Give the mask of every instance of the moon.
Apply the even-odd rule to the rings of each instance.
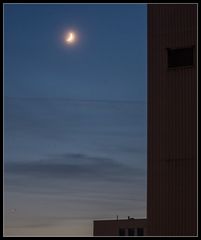
[[[71,44],[75,42],[75,33],[73,32],[69,32],[66,36],[65,40],[67,44]]]

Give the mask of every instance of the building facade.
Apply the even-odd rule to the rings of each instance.
[[[93,226],[93,235],[96,236],[146,236],[146,219],[140,219],[128,218],[130,219],[126,219],[106,220],[95,220]]]
[[[148,138],[147,155],[148,159],[147,186],[147,232],[148,235],[172,236],[184,235],[189,236],[197,234],[197,61],[197,4],[150,4],[148,7],[148,104]]]

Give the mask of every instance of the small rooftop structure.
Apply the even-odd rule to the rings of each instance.
[[[129,216],[128,215],[128,219],[119,219],[117,215],[117,219],[113,220],[96,220],[94,221],[93,230],[93,235],[96,236],[145,236],[146,234],[146,224],[147,220],[145,218],[139,219],[132,218]]]

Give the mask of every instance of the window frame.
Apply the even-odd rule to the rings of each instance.
[[[144,228],[142,227],[138,227],[137,230],[137,234],[136,235],[138,236],[144,236],[144,231]],[[139,231],[141,231],[141,233],[143,233],[143,234],[142,234],[139,235]]]
[[[136,236],[136,228],[128,228],[128,236],[132,236]],[[133,235],[130,235],[129,232],[129,231],[133,231]]]
[[[166,48],[166,54],[167,64],[167,68],[168,70],[175,69],[188,68],[192,68],[194,67],[196,63],[195,54],[195,45],[191,45],[191,46],[180,47],[176,48],[178,47],[170,48],[172,47]],[[170,63],[169,65],[169,52],[172,51],[180,50],[184,50],[186,49],[192,49],[192,64],[184,65],[174,65],[176,66],[172,65],[172,67]]]
[[[126,236],[126,229],[124,228],[119,228],[118,231],[118,236]],[[122,231],[124,231],[124,235],[120,235],[121,230]]]

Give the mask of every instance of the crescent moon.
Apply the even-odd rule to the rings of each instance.
[[[69,33],[69,37],[66,38],[66,41],[69,43],[73,42],[74,38],[74,34],[73,33]]]

